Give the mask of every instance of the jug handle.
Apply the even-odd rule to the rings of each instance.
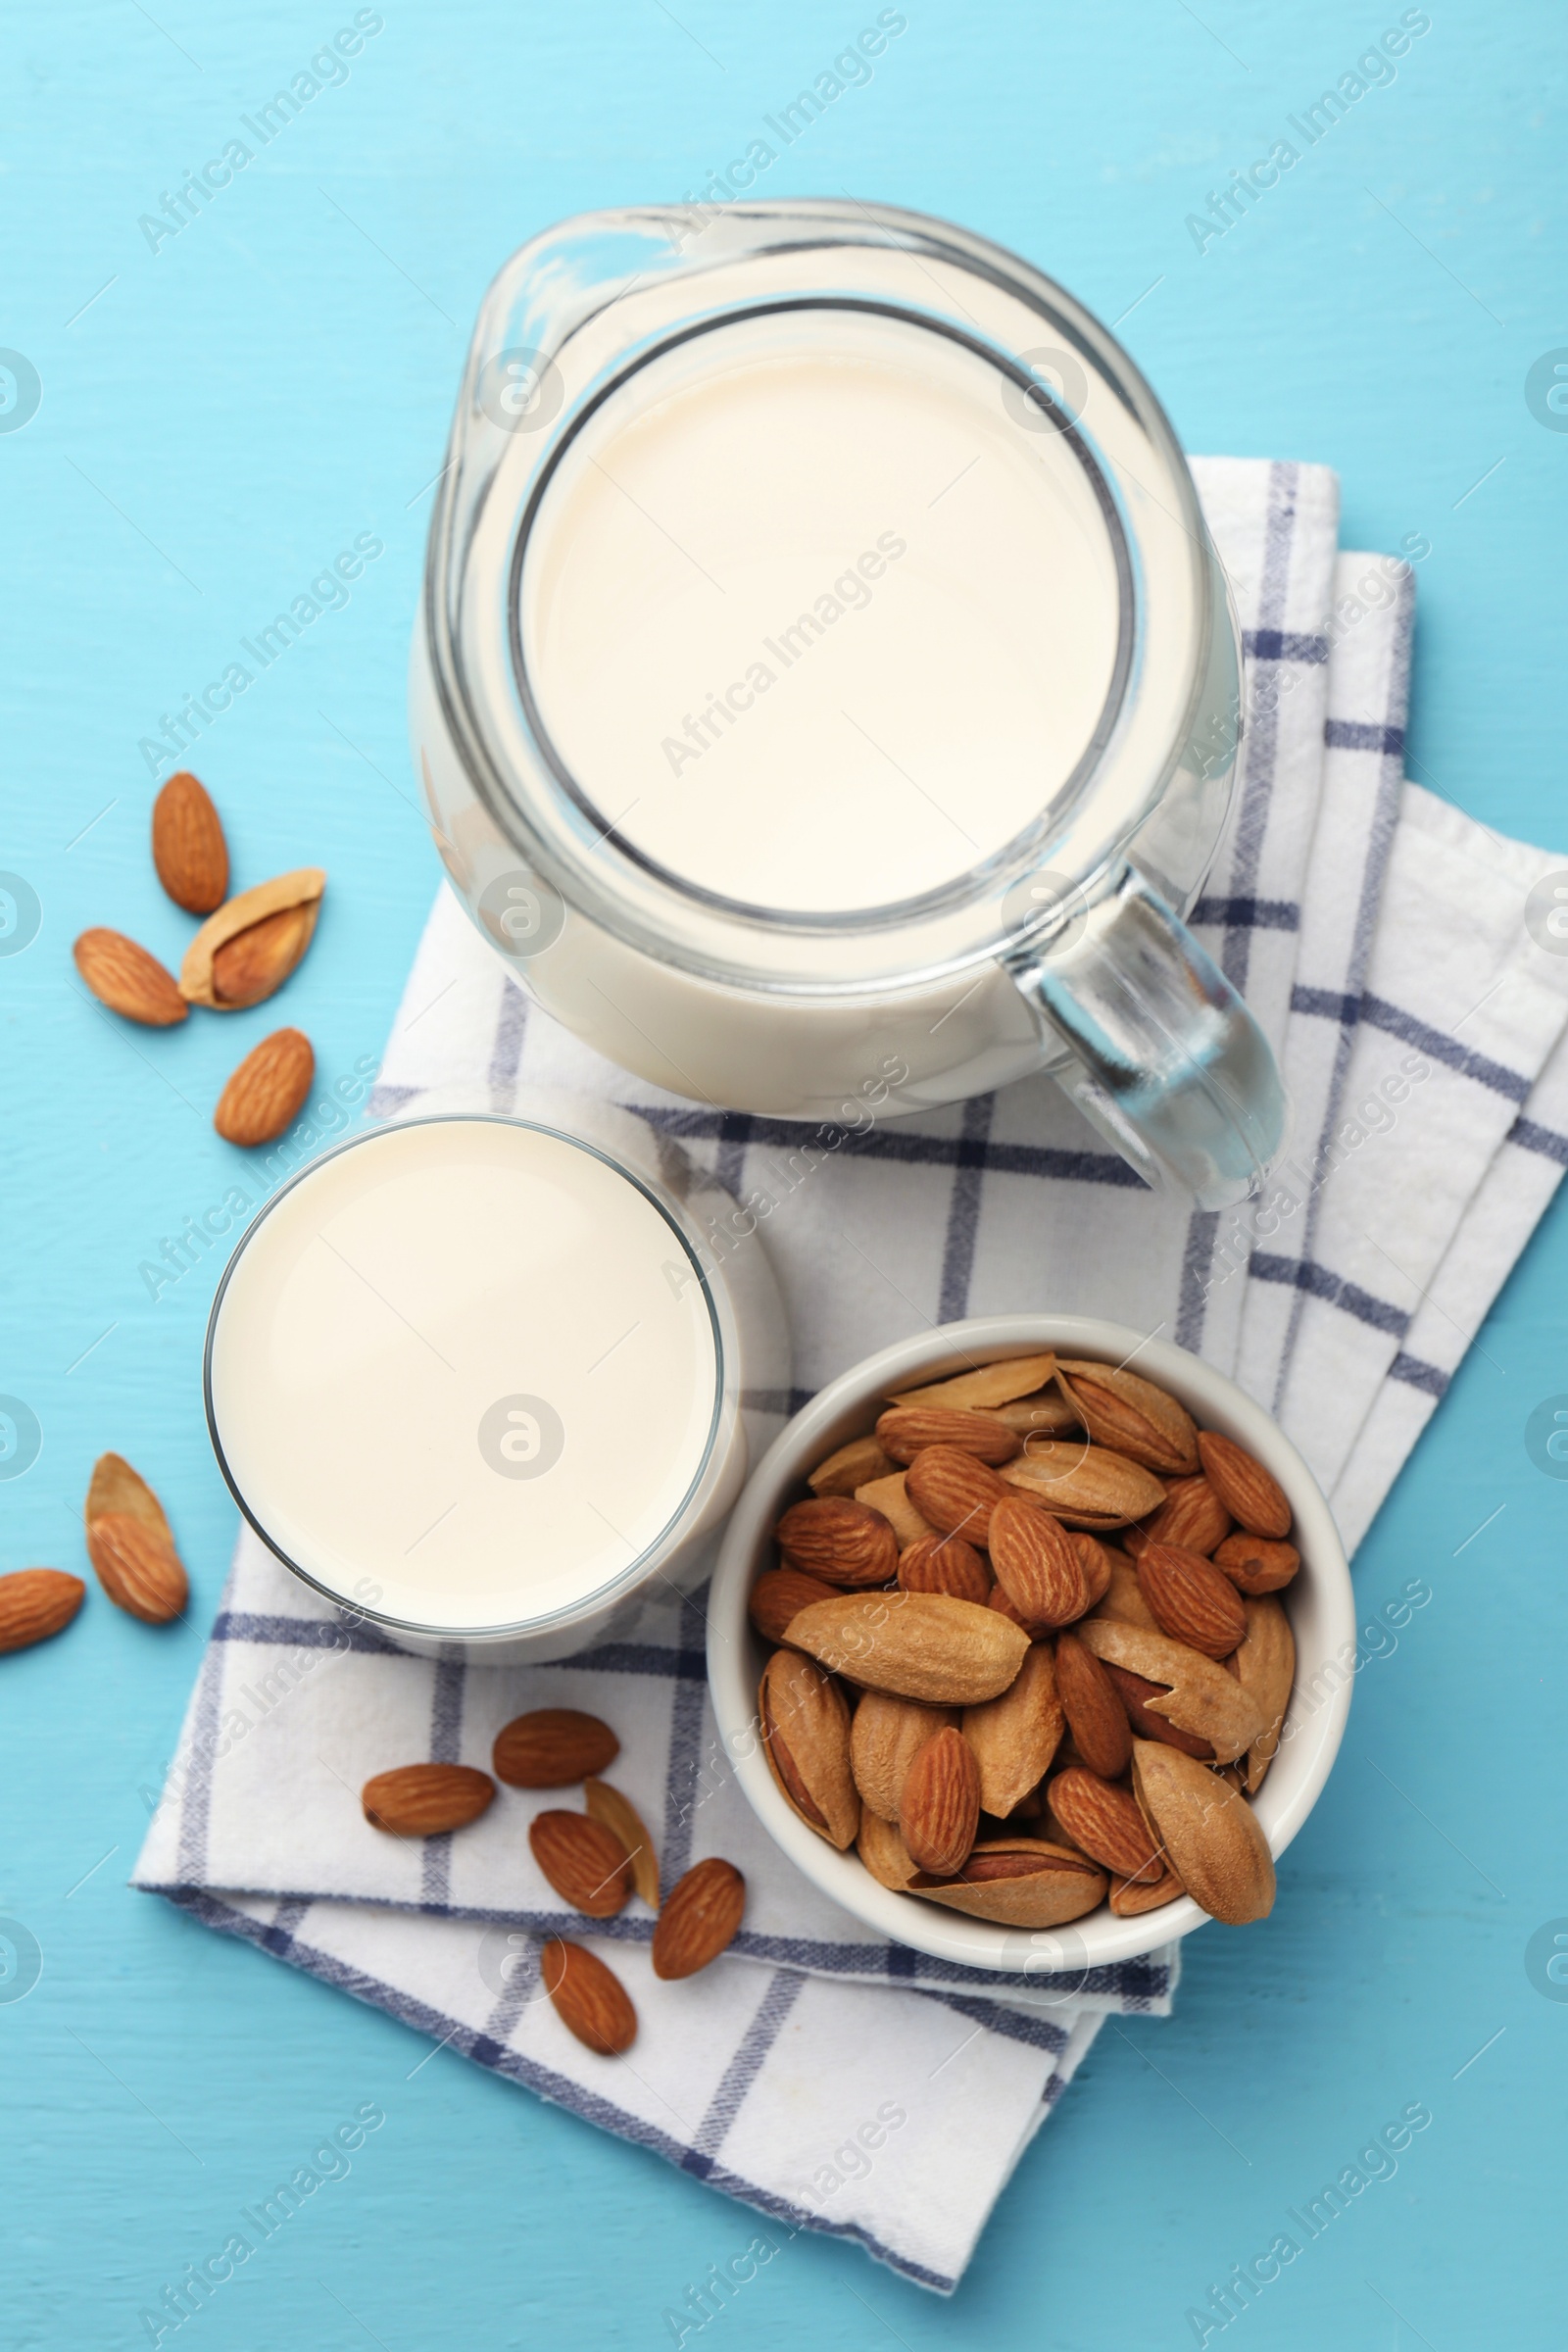
[[[1089,1121],[1154,1189],[1185,1196],[1208,1210],[1235,1204],[1255,1193],[1284,1148],[1289,1102],[1272,1051],[1241,996],[1180,919],[1137,869],[1127,863],[1106,892],[1090,901],[1078,893],[1057,906],[1053,928],[1013,950],[1004,958],[1019,990],[1069,1048],[1071,1065],[1054,1073]]]

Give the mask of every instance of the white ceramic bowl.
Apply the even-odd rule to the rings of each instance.
[[[1350,1681],[1342,1661],[1329,1690],[1320,1670],[1354,1639],[1354,1604],[1347,1559],[1326,1501],[1300,1455],[1260,1406],[1195,1355],[1117,1324],[1085,1317],[1035,1314],[968,1319],[885,1348],[828,1386],[789,1424],[753,1474],[731,1517],[711,1588],[708,1616],[708,1667],[718,1730],[750,1803],[782,1851],[827,1895],[881,1936],[968,1967],[1008,1972],[1078,1972],[1147,1953],[1203,1925],[1208,1916],[1188,1896],[1139,1918],[1119,1919],[1105,1906],[1067,1927],[1039,1934],[988,1924],[879,1886],[854,1854],[836,1851],[796,1817],[775,1787],[757,1735],[756,1691],[768,1649],[748,1621],[747,1599],[756,1576],[774,1559],[770,1533],[783,1508],[806,1493],[805,1474],[840,1445],[872,1429],[889,1394],[953,1375],[983,1361],[1054,1348],[1064,1356],[1125,1361],[1180,1398],[1200,1424],[1233,1438],[1270,1470],[1291,1500],[1301,1566],[1284,1594],[1297,1648],[1297,1675],[1280,1750],[1253,1804],[1276,1858],[1298,1833],[1328,1777],[1349,1710]]]

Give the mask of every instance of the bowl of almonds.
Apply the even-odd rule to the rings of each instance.
[[[1350,1576],[1330,1510],[1303,1460],[1264,1409],[1198,1357],[1115,1323],[1046,1314],[971,1319],[891,1347],[828,1386],[792,1421],[755,1472],[730,1521],[709,1603],[709,1672],[719,1731],[749,1800],[778,1844],[818,1887],[881,1936],[973,1967],[1011,1972],[1086,1970],[1152,1950],[1214,1918],[1239,1926],[1266,1917],[1275,1900],[1275,1860],[1299,1830],[1329,1775],[1349,1707],[1348,1678],[1319,1672],[1355,1633]]]

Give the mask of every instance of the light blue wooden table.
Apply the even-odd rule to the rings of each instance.
[[[172,960],[188,929],[149,877],[147,738],[361,533],[385,552],[208,731],[193,761],[219,794],[245,877],[319,860],[333,880],[309,977],[309,1022],[329,1078],[380,1047],[436,878],[407,772],[402,678],[429,502],[469,320],[491,271],[541,223],[594,205],[685,197],[877,16],[869,0],[804,0],[789,11],[695,0],[352,9],[106,0],[11,14],[3,30],[6,215],[1,446],[4,833],[0,860],[37,893],[38,934],[0,962],[6,1192],[1,1386],[38,1416],[40,1456],[0,1490],[0,1565],[83,1565],[78,1510],[92,1457],[112,1445],[143,1466],[172,1505],[206,1617],[235,1528],[201,1424],[197,1366],[216,1255],[151,1294],[139,1267],[235,1181],[207,1114],[221,1078],[272,1008],[149,1042],[98,1015],[74,987],[69,943],[86,923],[122,923]],[[1007,2191],[963,2293],[944,2306],[837,2245],[801,2237],[707,2333],[715,2345],[1100,2347],[1192,2343],[1184,2315],[1411,2102],[1433,2123],[1226,2334],[1251,2347],[1533,2348],[1562,2341],[1562,2112],[1568,2005],[1526,1950],[1567,1909],[1563,1689],[1565,1488],[1536,1471],[1522,1442],[1531,1407],[1567,1386],[1568,1215],[1538,1236],[1359,1560],[1370,1605],[1419,1572],[1436,1597],[1360,1683],[1346,1749],[1263,1929],[1195,1937],[1175,2019],[1109,2030]],[[906,0],[906,30],[768,171],[768,192],[856,192],[956,218],[1039,261],[1121,328],[1193,449],[1322,460],[1342,470],[1348,544],[1426,533],[1411,754],[1417,773],[1492,825],[1568,850],[1562,784],[1565,422],[1525,395],[1532,364],[1567,342],[1563,24],[1554,7],[1434,0],[1428,32],[1222,237],[1187,225],[1402,13],[1355,0],[1292,13],[1232,0],[1122,0],[1089,10]],[[412,2035],[124,1886],[200,1654],[200,1631],[141,1629],[94,1596],[65,1640],[0,1666],[0,1914],[17,1924],[0,1985],[0,2339],[64,2352],[148,2341],[137,2315],[363,2102],[387,2119],[332,2183],[186,2328],[205,2352],[666,2343],[660,2312],[736,2243],[741,2217],[704,2188]],[[158,250],[137,221],[237,137],[255,156]],[[363,46],[265,146],[241,125],[356,22]]]

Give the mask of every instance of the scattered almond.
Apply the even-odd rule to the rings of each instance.
[[[620,1790],[591,1775],[584,1780],[584,1804],[589,1816],[607,1828],[620,1841],[630,1860],[634,1889],[649,1908],[658,1913],[661,1902],[659,1868],[652,1839],[638,1812]]]
[[[152,811],[152,856],[157,874],[169,896],[187,912],[206,915],[221,906],[228,887],[229,860],[222,826],[209,794],[193,774],[183,770],[172,773],[157,795]]]
[[[36,1567],[0,1575],[0,1653],[19,1650],[56,1635],[74,1620],[85,1595],[85,1582],[78,1577],[52,1568]]]
[[[1217,1432],[1206,1431],[1200,1434],[1199,1448],[1205,1476],[1227,1509],[1249,1534],[1279,1540],[1289,1535],[1292,1522],[1291,1506],[1280,1485],[1266,1469],[1235,1442]]]
[[[314,1050],[300,1030],[286,1027],[262,1040],[233,1072],[221,1093],[214,1116],[214,1125],[220,1137],[241,1148],[254,1148],[273,1140],[293,1122],[310,1092],[315,1072]]]
[[[422,1838],[454,1832],[479,1818],[492,1802],[496,1789],[488,1775],[474,1768],[447,1763],[425,1762],[388,1770],[367,1781],[361,1794],[366,1821],[388,1834],[404,1838]]]
[[[186,1002],[223,1010],[241,1009],[263,1001],[282,985],[302,959],[316,929],[326,875],[318,868],[303,868],[274,878],[226,902],[204,923],[188,947],[180,968],[179,991]]]
[[[613,1831],[588,1814],[554,1808],[535,1815],[528,1832],[529,1845],[538,1867],[556,1892],[574,1909],[596,1919],[613,1916],[622,1909],[632,1890],[631,1861],[625,1846]]]
[[[688,1978],[707,1966],[731,1943],[741,1924],[745,1905],[745,1880],[741,1873],[725,1860],[711,1856],[689,1869],[672,1889],[653,1937],[652,1964],[656,1977],[667,1981]]]
[[[135,1469],[119,1454],[107,1451],[95,1462],[84,1509],[89,1557],[111,1601],[148,1623],[165,1623],[182,1614],[189,1598],[188,1580],[166,1514],[155,1493]]]
[[[577,1710],[550,1708],[531,1711],[510,1721],[495,1738],[492,1760],[496,1777],[510,1786],[530,1788],[566,1787],[603,1773],[620,1751],[618,1738],[600,1718]]]
[[[77,970],[88,989],[109,1009],[146,1026],[172,1026],[187,1018],[188,1005],[170,972],[147,951],[118,931],[98,927],[85,930],[75,941],[73,952]]]
[[[562,2022],[573,2036],[597,2054],[616,2057],[631,2045],[637,2031],[636,2011],[624,1987],[605,1962],[582,1945],[552,1937],[541,1950],[541,1980]]]

